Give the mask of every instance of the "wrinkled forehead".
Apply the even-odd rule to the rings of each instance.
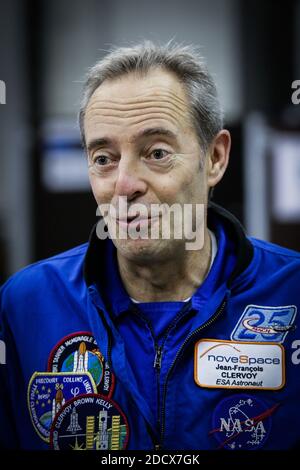
[[[161,70],[153,70],[142,76],[135,74],[128,74],[112,80],[106,80],[95,90],[88,103],[85,116],[85,129],[87,133],[94,127],[99,125],[134,126],[136,127],[139,123],[144,124],[149,120],[164,121],[175,129],[184,126],[191,127],[191,120],[190,109],[186,92],[179,80],[174,74]]]

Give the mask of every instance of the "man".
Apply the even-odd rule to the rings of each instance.
[[[300,361],[298,323],[300,264],[299,254],[272,244],[246,237],[240,224],[231,214],[209,201],[212,189],[221,179],[227,167],[230,149],[230,133],[223,129],[221,111],[214,82],[193,48],[170,44],[160,47],[147,42],[134,47],[115,49],[90,70],[85,85],[80,117],[81,132],[87,157],[91,186],[102,217],[93,230],[89,243],[29,267],[12,277],[2,288],[1,307],[2,336],[6,346],[7,365],[1,368],[3,375],[1,406],[3,417],[1,421],[2,446],[29,449],[181,449],[287,449],[295,447],[300,439],[297,412],[300,384],[298,366]],[[105,237],[103,220],[110,236]]]

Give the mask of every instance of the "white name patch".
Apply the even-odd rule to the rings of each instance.
[[[219,340],[209,339],[202,339],[195,344],[194,380],[201,387],[214,388],[251,389],[276,390],[281,389],[285,384],[285,376],[284,349],[282,345],[277,343],[256,343]]]

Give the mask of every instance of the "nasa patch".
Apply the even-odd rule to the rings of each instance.
[[[283,343],[284,340],[289,331],[295,329],[294,322],[297,311],[297,307],[293,305],[275,307],[254,305],[247,305],[231,335],[231,340],[254,342],[270,342]]]
[[[129,430],[127,418],[117,404],[110,399],[100,395],[95,394],[91,394],[75,398],[64,405],[56,417],[51,428],[50,441],[52,449],[57,450],[122,450],[126,448],[129,437]]]
[[[93,379],[89,372],[83,373],[43,373],[35,372],[32,376],[28,385],[27,398],[28,407],[33,426],[38,434],[45,442],[49,442],[51,425],[56,415],[66,402],[78,395],[95,393],[97,390]]]
[[[208,434],[215,437],[219,444],[218,449],[243,450],[255,450],[263,446],[267,440],[270,433],[272,422],[272,416],[280,405],[267,406],[261,399],[245,394],[237,394],[226,398],[221,401],[214,410],[212,422],[212,429]]]
[[[69,335],[61,340],[51,351],[48,362],[48,371],[55,372],[68,372],[79,373],[90,372],[97,387],[97,392],[110,398],[113,393],[115,381],[115,377],[111,370],[107,361],[99,350],[96,340],[90,332],[78,332]]]

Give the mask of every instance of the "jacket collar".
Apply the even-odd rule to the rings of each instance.
[[[211,218],[217,217],[223,222],[225,229],[237,248],[236,255],[237,253],[237,262],[232,272],[227,281],[227,287],[230,288],[234,280],[248,267],[252,260],[254,252],[253,246],[250,241],[246,236],[244,228],[240,222],[232,213],[215,203],[210,202],[208,206],[208,226],[210,226]]]

